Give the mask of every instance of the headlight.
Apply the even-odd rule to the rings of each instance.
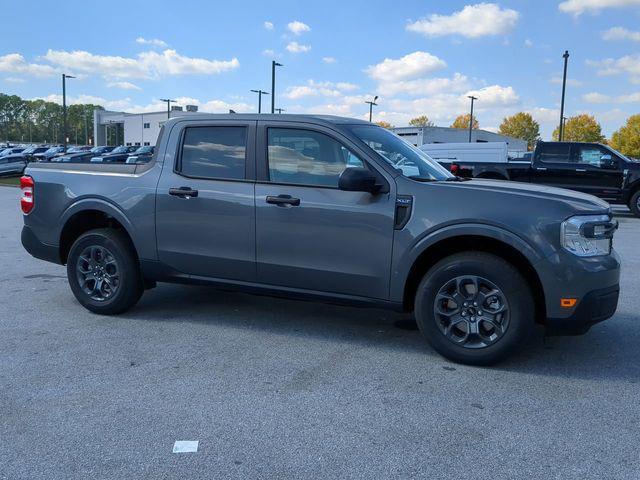
[[[608,215],[572,216],[561,224],[561,244],[564,249],[575,255],[582,257],[590,257],[610,254],[611,252],[613,233],[617,229],[618,225],[616,221],[612,221]]]

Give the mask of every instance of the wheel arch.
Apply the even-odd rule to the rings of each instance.
[[[458,253],[468,251],[479,251],[493,254],[502,258],[514,265],[525,278],[531,288],[536,308],[536,320],[541,321],[546,317],[545,292],[539,274],[534,266],[540,257],[532,247],[517,237],[492,229],[465,228],[434,236],[422,242],[416,249],[409,267],[404,273],[400,291],[398,292],[405,310],[412,311],[418,285],[430,268],[443,258]]]
[[[63,264],[67,261],[68,255],[72,245],[79,236],[88,231],[98,228],[112,228],[123,232],[127,237],[137,255],[132,233],[133,227],[124,215],[114,206],[108,202],[101,200],[93,199],[78,202],[67,209],[63,215],[61,223],[63,226],[60,232],[59,239],[60,259]]]

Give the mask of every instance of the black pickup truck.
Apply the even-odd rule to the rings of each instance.
[[[608,146],[597,143],[563,142],[538,142],[530,160],[513,160],[501,163],[483,162],[454,162],[442,165],[449,166],[453,174],[463,177],[469,177],[508,180],[549,185],[579,191],[597,196],[613,204],[626,204],[636,216],[640,217],[640,162],[632,160]]]

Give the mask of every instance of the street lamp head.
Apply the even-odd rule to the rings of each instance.
[[[377,101],[377,100],[379,97],[380,96],[376,95],[373,100],[374,102]]]
[[[73,79],[77,77],[71,75],[65,74],[63,74],[64,77],[68,79]]]
[[[274,65],[277,66],[284,66],[284,65],[275,61],[273,61]]]
[[[478,98],[472,95],[469,95],[467,98],[474,100],[477,100]]]

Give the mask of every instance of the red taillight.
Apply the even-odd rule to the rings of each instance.
[[[455,175],[459,172],[459,166],[456,164],[452,164],[450,168],[450,172]]]
[[[22,196],[20,202],[23,213],[26,214],[30,213],[34,206],[34,198],[33,194],[34,188],[34,182],[32,177],[28,176],[22,176],[20,180],[20,185],[22,192]]]

